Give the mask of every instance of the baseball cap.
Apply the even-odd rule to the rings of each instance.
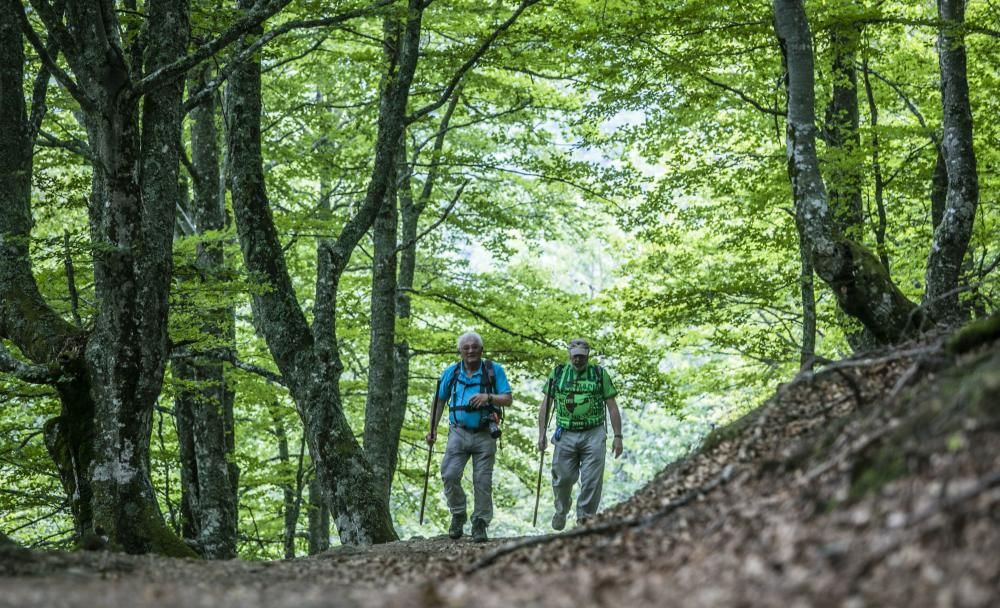
[[[570,356],[583,355],[589,355],[590,349],[590,345],[586,340],[580,339],[575,339],[569,342],[568,348]]]

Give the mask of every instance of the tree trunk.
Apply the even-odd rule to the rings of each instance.
[[[853,23],[834,25],[830,37],[831,49],[833,56],[831,72],[833,83],[831,100],[827,108],[824,132],[827,145],[826,163],[830,185],[829,196],[835,234],[861,244],[864,238],[864,219],[862,203],[863,165],[858,155],[860,148],[858,89],[856,63],[860,27]],[[878,342],[867,328],[858,328],[845,318],[846,313],[839,310],[838,321],[844,329],[847,340],[856,353],[871,350]]]
[[[0,91],[6,92],[0,105],[0,338],[9,339],[33,362],[48,366],[65,380],[56,384],[62,405],[60,416],[45,422],[44,434],[48,448],[55,462],[70,505],[77,537],[93,526],[91,503],[92,493],[86,465],[92,459],[93,417],[94,408],[82,356],[86,343],[86,334],[66,321],[50,307],[39,292],[30,262],[30,244],[33,221],[31,206],[31,182],[33,170],[33,147],[42,116],[49,75],[43,70],[35,87],[31,120],[28,115],[23,96],[25,59],[18,15],[19,3],[7,0],[0,4]]]
[[[864,228],[861,190],[863,182],[862,164],[857,156],[860,148],[859,119],[856,60],[860,29],[856,24],[834,25],[830,40],[833,57],[831,76],[833,81],[832,95],[826,114],[825,127],[828,173],[830,186],[829,199],[835,228],[840,235],[858,242],[863,242]]]
[[[932,228],[935,232],[942,222],[947,204],[947,200],[949,187],[948,170],[943,151],[943,145],[938,142],[935,163],[932,175],[932,180],[930,193]]]
[[[296,488],[289,482],[282,482],[281,487],[283,495],[282,513],[283,519],[283,555],[285,559],[291,559],[295,557],[295,538],[299,513],[298,501],[296,497]],[[281,418],[279,408],[276,403],[271,411],[274,424],[274,432],[278,442],[278,460],[286,474],[291,468],[290,454],[286,428],[284,422]],[[299,464],[301,468],[301,457]]]
[[[439,125],[432,148],[428,169],[419,198],[415,199],[412,184],[413,169],[419,156],[419,150],[414,150],[412,162],[407,160],[405,140],[401,142],[400,157],[397,163],[397,184],[400,215],[401,244],[396,302],[396,316],[404,332],[412,315],[410,292],[413,288],[416,267],[418,227],[419,220],[431,197],[439,171],[441,155],[451,119],[461,96],[463,86],[459,85],[454,92]],[[409,384],[410,351],[408,343],[404,338],[395,345],[396,350],[393,393],[394,411],[404,412],[408,402]]]
[[[46,440],[71,499],[78,534],[98,526],[108,534],[112,546],[134,553],[153,551],[186,556],[191,553],[164,524],[149,477],[149,450],[153,407],[161,388],[166,340],[166,318],[171,254],[170,250],[177,179],[176,141],[179,137],[181,84],[168,80],[144,104],[141,135],[139,127],[139,98],[129,87],[135,81],[125,60],[116,17],[109,3],[69,3],[65,18],[50,4],[37,5],[35,10],[64,54],[76,80],[71,83],[64,74],[56,74],[81,105],[95,162],[90,203],[90,223],[98,312],[89,340],[73,339],[80,334],[56,318],[37,294],[26,255],[31,218],[29,205],[30,151],[23,147],[27,184],[15,193],[16,229],[24,234],[23,251],[7,251],[24,259],[9,268],[15,272],[13,290],[4,289],[5,325],[16,308],[23,316],[3,331],[33,360],[50,364],[59,357],[80,367],[76,374],[58,386],[63,403],[62,416],[46,425]],[[134,67],[137,73],[167,64],[185,53],[188,31],[186,2],[177,0],[151,4],[147,16],[148,45]],[[13,25],[23,19],[21,3],[6,1],[2,22]],[[43,336],[63,343],[43,345]]]
[[[180,391],[176,399],[177,424],[182,456],[182,509],[185,513],[184,537],[195,543],[203,556],[212,559],[230,559],[236,556],[237,540],[237,491],[238,467],[233,463],[234,437],[232,406],[232,392],[227,386],[223,364],[216,360],[196,356],[174,359],[174,375],[191,383],[196,388]],[[215,96],[207,96],[191,113],[191,147],[195,196],[189,213],[197,235],[224,229],[225,213],[219,176],[218,134],[215,125]],[[200,242],[193,265],[202,281],[219,281],[224,279],[225,261],[221,242],[215,237]],[[203,311],[205,322],[200,330],[215,343],[227,344],[234,315],[232,307],[223,305]],[[209,68],[203,67],[195,71],[190,81],[192,90],[200,89],[208,80]]]
[[[392,480],[396,468],[399,438],[405,413],[405,402],[401,409],[393,399],[397,278],[397,209],[395,179],[390,179],[390,186],[373,227],[374,256],[372,270],[372,292],[370,304],[370,330],[368,387],[365,411],[364,440],[365,451],[372,465],[377,490],[388,508]]]
[[[308,517],[309,533],[308,555],[314,555],[324,552],[330,548],[329,532],[330,528],[330,513],[327,504],[323,499],[323,492],[315,473],[310,476],[308,485],[309,489]]]
[[[886,243],[887,218],[884,199],[885,181],[882,173],[881,156],[881,147],[879,133],[878,110],[871,85],[867,57],[864,62],[864,81],[869,113],[871,136],[873,184],[873,193],[878,219],[875,229],[876,250],[880,261],[885,268],[887,273],[890,273],[890,263]]]
[[[945,207],[935,230],[925,276],[924,305],[934,320],[948,324],[956,324],[962,320],[957,289],[963,261],[970,241],[978,203],[978,178],[976,160],[973,144],[973,119],[970,104],[966,65],[966,47],[964,41],[965,0],[938,0],[938,12],[941,23],[938,42],[938,49],[941,80],[943,115],[942,151],[948,176]]]
[[[801,263],[800,280],[800,287],[803,310],[802,337],[802,342],[800,354],[800,370],[812,370],[815,360],[816,331],[817,327],[814,281],[814,275],[810,253],[801,241],[800,243],[800,259]]]
[[[816,273],[833,291],[842,310],[860,320],[880,342],[891,343],[916,333],[921,325],[920,310],[899,291],[875,256],[862,246],[835,233],[825,186],[820,171],[816,151],[815,105],[813,55],[808,21],[801,0],[774,0],[775,30],[780,43],[787,70],[787,122],[786,131],[788,168],[796,211],[796,223],[800,237],[811,256]]]
[[[388,509],[391,491],[391,484],[397,461],[399,437],[405,413],[405,403],[393,402],[394,354],[397,281],[397,200],[398,164],[405,161],[405,129],[401,129],[386,178],[385,198],[374,221],[372,233],[374,250],[370,312],[369,377],[365,411],[364,446],[375,477],[376,490]],[[400,62],[403,24],[397,18],[386,18],[383,23],[385,60],[387,65],[396,65]],[[385,115],[393,102],[391,72],[383,78],[380,113]]]
[[[95,448],[90,470],[94,494],[94,521],[108,533],[112,543],[131,553],[158,552],[189,554],[187,549],[164,525],[149,477],[148,463],[152,412],[162,384],[167,339],[166,322],[171,260],[171,239],[177,195],[177,142],[180,136],[182,83],[176,79],[145,98],[140,134],[139,99],[128,90],[133,77],[125,60],[109,6],[73,3],[67,12],[81,52],[66,55],[90,102],[84,109],[86,128],[95,160],[90,209],[91,238],[94,246],[94,278],[99,311],[86,353],[95,405]],[[184,54],[188,35],[188,7],[183,1],[152,3],[148,13],[149,44],[145,52],[146,68],[152,71]]]
[[[317,471],[343,544],[367,544],[397,540],[386,502],[381,500],[372,468],[345,417],[339,393],[339,378],[342,368],[337,351],[335,330],[337,285],[353,249],[372,224],[385,198],[398,142],[401,135],[409,89],[417,59],[422,2],[412,0],[399,57],[384,93],[391,101],[381,104],[374,167],[364,201],[333,244],[320,245],[314,327],[310,331],[291,285],[266,194],[261,155],[261,85],[259,57],[247,61],[231,74],[226,101],[231,128],[227,131],[233,202],[241,248],[247,269],[267,289],[253,296],[251,309],[297,405]],[[247,9],[253,2],[240,0],[240,8]],[[244,46],[251,42],[248,35],[239,43]]]

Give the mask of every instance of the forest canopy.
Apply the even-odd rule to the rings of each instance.
[[[998,187],[1000,12],[994,0],[717,2],[396,0],[319,2],[307,0],[157,1],[0,0],[0,533],[30,547],[73,548],[98,532],[124,551],[219,558],[270,558],[322,551],[332,543],[376,544],[446,526],[435,457],[427,500],[430,521],[418,526],[431,396],[441,370],[457,360],[455,338],[474,330],[510,376],[515,402],[507,411],[495,493],[499,529],[529,533],[537,463],[535,419],[544,381],[573,337],[586,337],[618,385],[626,433],[625,455],[606,471],[606,502],[621,500],[699,442],[707,430],[748,410],[773,386],[799,370],[990,315],[998,310]]]

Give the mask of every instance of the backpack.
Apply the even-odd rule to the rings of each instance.
[[[604,377],[604,370],[600,365],[594,364],[592,366],[595,370],[596,378],[599,391],[603,398],[604,389],[604,385],[603,381]],[[556,366],[554,371],[553,378],[561,379],[566,365],[565,363]],[[554,391],[556,387],[552,385],[551,389],[553,394],[548,396],[554,397]]]
[[[556,403],[557,394],[566,392],[567,388],[564,384],[565,379],[566,364],[560,364],[555,369],[546,390],[546,398],[550,399],[548,414],[555,411],[557,422],[557,434],[564,426],[570,430],[582,430],[594,427],[593,422],[587,422],[588,419],[592,420],[595,418],[573,419],[571,414],[569,419],[561,419],[559,412],[562,404]],[[593,379],[600,404],[604,402],[604,370],[600,365],[588,365],[587,376],[592,368],[595,375]],[[607,422],[606,412],[602,406],[600,416],[606,426]],[[598,404],[594,402],[593,407]]]
[[[483,371],[480,381],[480,392],[491,394],[496,394],[496,377],[493,360],[483,359]],[[449,411],[456,411],[469,410],[468,405],[458,406],[453,405],[456,399],[455,387],[458,381],[458,376],[464,363],[460,360],[455,366],[448,382],[446,394],[450,394],[449,403]],[[478,408],[490,413],[496,413],[498,417],[497,423],[502,422],[505,413],[504,408],[497,406],[493,406],[489,408]],[[482,415],[480,422],[481,427],[487,419],[487,415]]]

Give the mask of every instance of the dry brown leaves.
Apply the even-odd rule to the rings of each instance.
[[[47,582],[42,587],[23,577],[0,578],[0,605],[83,605],[104,586],[104,605],[309,606],[587,606],[990,606],[1000,604],[1000,373],[1000,345],[951,362],[936,342],[834,364],[780,386],[773,398],[737,425],[708,439],[704,449],[667,468],[631,500],[608,510],[585,528],[543,538],[495,540],[484,546],[444,538],[416,539],[363,551],[343,549],[314,558],[263,564],[178,562],[154,558],[94,557],[131,564],[104,568],[92,562],[35,573]],[[65,593],[69,584],[88,591],[82,597]]]

